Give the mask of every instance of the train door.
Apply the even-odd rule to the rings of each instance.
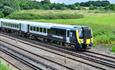
[[[28,31],[27,24],[21,24],[21,31],[26,32]]]
[[[66,42],[69,43],[70,43],[70,30],[66,30]]]

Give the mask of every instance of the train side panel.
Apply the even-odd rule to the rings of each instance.
[[[20,26],[21,29],[20,30],[25,33],[29,32],[28,31],[28,24],[26,24],[20,23],[21,27]]]
[[[19,25],[18,23],[11,23],[2,21],[1,24],[2,29],[3,28],[15,30],[20,30]]]
[[[0,29],[1,27],[1,19],[0,21]]]
[[[0,21],[0,31],[1,29],[1,19]]]

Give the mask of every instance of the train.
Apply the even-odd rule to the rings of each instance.
[[[38,22],[26,21],[22,20],[10,19],[0,19],[0,31],[14,34],[19,36],[26,37],[31,39],[35,39],[40,40],[44,42],[47,42],[56,44],[61,46],[67,48],[78,50],[85,50],[90,49],[93,45],[93,40],[92,29],[90,27],[86,26],[74,25],[70,25],[56,24],[52,23]]]

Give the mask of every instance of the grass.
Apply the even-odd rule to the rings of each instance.
[[[0,63],[0,70],[9,70],[9,67],[5,64],[1,62]]]
[[[76,18],[83,18],[83,15],[81,14],[79,14],[75,12],[70,12],[72,13],[68,12],[56,10],[55,11],[51,10],[48,10],[47,12],[43,10],[28,10],[28,13],[27,10],[21,10],[23,11],[18,11],[17,13],[17,11],[8,16],[10,18],[11,18],[15,19],[13,18],[18,19],[36,19],[34,18],[39,19],[60,19],[58,18],[62,19],[66,19],[71,18],[71,19]],[[34,12],[34,13],[33,14],[33,12]]]
[[[59,13],[64,13],[68,14],[71,13],[75,14],[75,13],[84,15],[84,17],[82,18],[66,19],[68,18],[64,19],[60,18],[62,19],[41,19],[35,18],[29,19],[27,18],[26,20],[34,21],[43,22],[49,22],[61,24],[65,24],[69,25],[67,24],[74,25],[83,25],[91,27],[93,32],[94,39],[94,43],[95,45],[100,44],[115,44],[115,12],[107,12],[103,11],[105,12],[95,11],[84,11],[70,10],[59,11],[61,10],[54,11],[48,10],[49,11],[44,10],[46,11],[42,10],[36,10],[38,11],[34,10],[31,10],[27,11],[20,11],[16,13],[32,13],[36,14],[40,13],[39,14],[43,15],[43,13],[47,13],[47,14],[52,15],[52,13],[61,14]],[[15,16],[14,14],[15,18],[18,18]],[[63,16],[65,16],[64,14]],[[50,11],[50,14],[49,13]]]
[[[115,52],[115,44],[114,46],[113,44],[112,49],[112,50],[110,51]]]

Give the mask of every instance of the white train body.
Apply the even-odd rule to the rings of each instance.
[[[74,45],[76,49],[77,48],[83,48],[85,45],[85,49],[88,46],[92,46],[92,38],[91,29],[88,28],[90,27],[84,26],[69,25],[55,24],[49,23],[37,22],[23,21],[7,19],[0,19],[0,30],[3,31],[8,31],[12,32],[13,31],[21,34],[27,36],[32,36],[39,37],[44,39],[51,40],[58,42],[64,43],[65,45],[65,43],[70,45]]]

